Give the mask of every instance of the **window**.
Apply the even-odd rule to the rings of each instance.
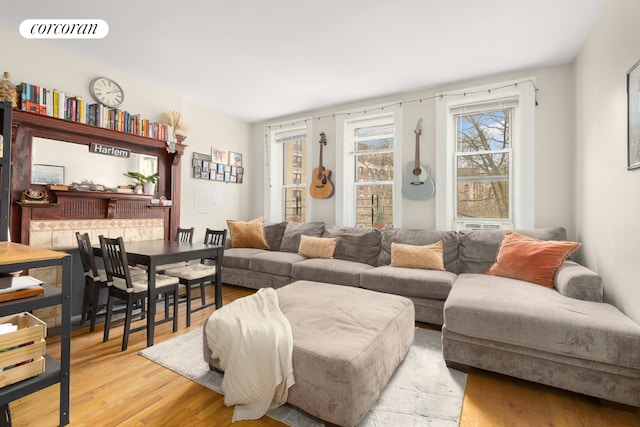
[[[265,198],[265,210],[267,218],[272,221],[291,220],[298,221],[305,221],[307,216],[307,198],[305,177],[307,176],[307,127],[292,128],[279,128],[267,133],[269,140],[267,146],[269,151],[266,155],[269,160],[270,188],[264,193],[270,196]]]
[[[535,91],[532,84],[508,82],[500,85],[501,89],[471,88],[455,94],[444,94],[437,102],[436,114],[438,151],[437,156],[438,173],[436,197],[436,227],[442,229],[502,229],[534,227],[533,190],[533,135]]]
[[[401,166],[397,165],[400,157],[395,154],[399,147],[399,135],[395,132],[399,125],[400,115],[400,107],[387,107],[378,114],[358,114],[340,115],[337,123],[339,139],[339,152],[344,153],[337,158],[337,167],[341,172],[342,180],[335,180],[342,190],[338,192],[336,221],[338,224],[362,227],[383,226],[399,226],[399,193],[401,174],[396,174],[395,170],[401,170]]]

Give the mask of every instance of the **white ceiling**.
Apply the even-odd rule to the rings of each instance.
[[[103,18],[109,25],[109,35],[101,41],[65,40],[48,41],[63,49],[177,92],[192,100],[246,121],[253,122],[369,98],[440,86],[450,83],[508,72],[569,63],[575,58],[605,5],[607,0],[330,0],[317,1],[297,0],[159,0],[155,1],[127,0],[88,1],[84,0],[30,0],[5,4],[0,15],[0,25],[16,31],[21,21],[30,18]]]

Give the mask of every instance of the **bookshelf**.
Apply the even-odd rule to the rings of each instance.
[[[2,135],[2,146],[0,158],[0,241],[8,241],[9,217],[9,213],[10,199],[9,192],[11,176],[11,160],[12,118],[12,107],[11,102],[0,102],[0,135]]]
[[[34,377],[0,388],[0,405],[7,413],[10,402],[55,384],[60,384],[59,418],[61,426],[69,424],[70,361],[71,317],[71,256],[64,253],[41,249],[10,242],[0,242],[0,273],[10,272],[35,268],[53,266],[62,266],[62,288],[42,284],[46,291],[41,295],[0,303],[0,317],[56,305],[62,305],[61,341],[60,360],[45,354],[45,365],[44,372]]]

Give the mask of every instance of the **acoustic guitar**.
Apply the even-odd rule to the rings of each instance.
[[[331,197],[334,192],[334,187],[330,180],[331,172],[323,166],[323,148],[327,143],[325,133],[321,131],[320,136],[320,142],[319,167],[313,170],[313,178],[309,190],[311,197],[323,199]]]
[[[422,118],[420,118],[414,131],[416,136],[415,145],[415,160],[406,164],[404,181],[402,187],[402,193],[405,198],[413,200],[426,200],[432,198],[435,192],[434,184],[430,177],[430,168],[426,165],[420,165],[420,138],[422,130]]]

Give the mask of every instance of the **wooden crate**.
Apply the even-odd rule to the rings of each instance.
[[[25,379],[30,378],[44,372],[44,361],[46,329],[46,324],[36,317],[26,312],[0,318],[0,323],[12,323],[18,325],[18,330],[4,334],[0,334],[0,388]]]

